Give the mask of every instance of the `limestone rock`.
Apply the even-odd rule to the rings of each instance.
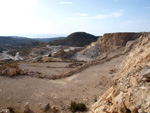
[[[150,67],[147,67],[143,69],[142,70],[140,73],[141,76],[146,77],[150,77]]]
[[[93,105],[92,106],[90,110],[90,113],[150,113],[150,107],[149,109],[150,103],[150,56],[150,36],[146,35],[144,38],[142,35],[138,41],[138,42],[126,58],[122,64],[120,69],[121,69],[118,74],[119,75],[117,80],[116,80],[112,90],[110,91],[111,90],[106,91],[102,97]]]
[[[24,105],[24,113],[28,113],[30,110],[29,106],[29,102],[26,102]]]
[[[131,76],[130,81],[130,82],[132,85],[133,86],[137,86],[138,83],[137,82],[136,78]]]
[[[98,38],[97,42],[94,42],[92,43],[86,48],[81,52],[82,54],[87,56],[88,57],[92,58],[96,58],[104,54],[104,53],[108,53],[111,57],[113,53],[114,55],[114,52],[111,52],[116,50],[117,51],[121,50],[122,53],[122,48],[125,47],[127,45],[127,47],[123,49],[125,49],[125,51],[129,51],[132,47],[134,42],[129,44],[127,44],[128,42],[135,40],[141,36],[141,33],[107,33],[105,34],[101,37]]]
[[[52,105],[51,110],[52,112],[55,113],[59,110],[55,107],[53,106]]]
[[[18,64],[14,63],[10,63],[12,64],[6,64],[0,65],[0,75],[5,76],[10,76],[11,77],[12,76],[19,75],[23,75],[26,73],[24,71],[19,68]]]
[[[45,112],[50,109],[49,103],[43,103],[45,104],[41,104],[41,110],[43,110]]]

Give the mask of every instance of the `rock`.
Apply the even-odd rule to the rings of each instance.
[[[133,87],[137,86],[137,82],[136,78],[131,76],[130,80],[130,84],[131,83]]]
[[[17,75],[16,69],[14,68],[10,68],[8,71],[8,75],[11,76]]]
[[[29,102],[26,102],[24,105],[24,113],[28,113],[30,110],[29,106]]]
[[[55,107],[53,106],[52,105],[51,110],[52,112],[55,113],[59,110]]]
[[[118,73],[118,77],[116,80],[114,86],[113,84],[113,89],[112,93],[110,90],[110,93],[106,91],[97,102],[93,105],[92,106],[90,110],[91,112],[89,113],[150,113],[150,82],[150,36],[148,37],[140,37],[132,50],[126,58],[122,64]],[[117,92],[116,94],[114,93]],[[144,47],[143,45],[144,43]]]
[[[2,109],[0,112],[1,113],[10,113],[10,110],[8,109]]]
[[[23,75],[24,73],[24,71],[20,69],[19,70],[18,64],[12,63],[10,64],[8,64],[0,65],[0,75],[7,76],[11,76],[9,77],[14,76],[19,74]]]
[[[138,113],[147,113],[143,111],[145,110],[140,109],[139,108]]]
[[[146,77],[150,77],[150,67],[145,67],[147,68],[142,69],[140,73],[141,76]]]
[[[45,112],[49,110],[50,108],[49,103],[45,103],[41,105],[41,110],[43,110]]]

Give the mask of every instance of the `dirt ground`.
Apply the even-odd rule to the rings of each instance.
[[[46,75],[58,75],[67,71],[73,70],[73,68],[71,68],[67,67],[71,64],[73,63],[58,62],[50,62],[48,63],[26,63],[20,64],[20,67],[21,69],[35,72],[39,72]]]
[[[120,57],[112,59],[111,61],[108,61],[102,64],[95,65],[88,68],[79,73],[76,74],[70,77],[57,80],[53,80],[41,79],[28,76],[24,75],[25,76],[17,76],[12,78],[4,77],[0,76],[0,108],[5,108],[11,106],[13,107],[16,112],[17,113],[22,113],[24,104],[25,102],[29,102],[30,109],[32,110],[32,113],[43,113],[40,109],[40,104],[46,102],[50,103],[51,106],[54,106],[58,108],[61,113],[70,113],[69,109],[68,108],[70,104],[70,102],[74,100],[78,102],[82,102],[86,104],[87,108],[91,108],[90,107],[95,101],[99,99],[99,95],[100,97],[112,84],[112,76],[114,76],[114,74],[110,74],[110,69],[111,69],[116,66],[120,67],[119,65],[125,57],[126,56],[120,56]],[[34,64],[30,64],[31,66],[32,65],[34,71],[42,71],[47,72],[44,70],[39,70],[41,69],[40,65],[48,67],[46,66],[56,67],[65,66],[66,64],[51,64],[44,63],[46,64],[39,64],[41,65]],[[25,68],[29,68],[29,64],[26,64],[24,66]],[[47,71],[51,72],[51,69]],[[50,113],[50,111],[46,112]]]

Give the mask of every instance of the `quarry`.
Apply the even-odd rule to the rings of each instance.
[[[46,45],[42,47],[34,47],[27,56],[24,57],[19,55],[17,52],[15,57],[10,55],[6,52],[1,53],[0,72],[0,113],[44,113],[42,112],[50,113],[70,113],[74,112],[105,113],[146,113],[150,112],[149,105],[149,95],[150,67],[149,63],[150,59],[149,53],[150,45],[150,33],[142,33],[108,33],[99,38],[94,42],[88,45],[83,47],[61,46],[54,46]],[[81,103],[86,106],[86,109],[79,111],[74,111],[70,108],[71,102]]]

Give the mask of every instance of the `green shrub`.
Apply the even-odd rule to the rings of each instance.
[[[83,103],[78,103],[78,107],[79,111],[85,111],[86,109],[86,105]]]
[[[86,109],[86,105],[83,103],[77,103],[74,101],[72,101],[70,105],[70,109],[73,113],[77,111],[85,111]]]

